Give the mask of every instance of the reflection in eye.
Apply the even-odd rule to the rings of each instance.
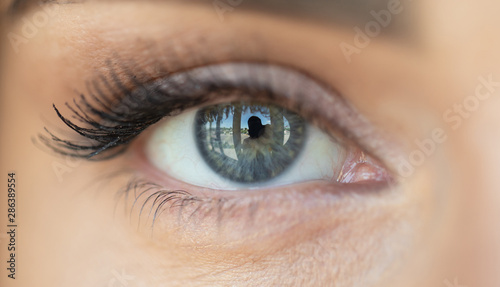
[[[242,102],[244,103],[233,103],[210,106],[202,109],[196,114],[195,127],[195,135],[198,147],[204,160],[217,174],[234,181],[245,183],[263,182],[275,178],[288,168],[294,161],[302,149],[305,139],[305,123],[298,115],[277,106]],[[262,123],[263,119],[266,124]]]

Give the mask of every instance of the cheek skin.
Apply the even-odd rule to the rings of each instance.
[[[398,213],[398,209],[407,204],[398,199],[380,209],[380,204],[375,197],[359,209],[353,207],[360,202],[343,200],[327,209],[315,206],[320,212],[314,212],[315,208],[304,208],[303,204],[295,206],[283,200],[263,206],[254,216],[254,222],[250,225],[248,213],[239,214],[240,218],[222,219],[220,227],[216,228],[216,222],[206,216],[197,215],[188,222],[184,222],[180,228],[172,218],[176,213],[165,212],[155,226],[154,234],[151,239],[148,232],[138,234],[139,246],[148,246],[143,253],[123,261],[132,262],[139,257],[146,262],[150,257],[158,260],[150,262],[151,268],[169,279],[171,268],[180,268],[176,274],[184,280],[196,275],[198,280],[212,280],[216,282],[223,280],[229,280],[235,284],[245,284],[239,279],[249,274],[262,274],[252,278],[257,285],[267,284],[271,281],[275,284],[283,284],[283,280],[290,280],[289,283],[311,280],[311,276],[318,282],[342,282],[356,278],[362,282],[366,282],[367,278],[359,278],[358,274],[364,270],[371,270],[370,277],[377,278],[392,268],[396,262],[402,259],[403,250],[412,244],[414,232],[405,224],[413,219],[409,207],[405,213]],[[261,234],[270,223],[274,227],[271,233]],[[173,267],[161,269],[156,265]],[[130,231],[133,235],[138,231],[134,228]],[[280,224],[280,217],[286,221]],[[394,219],[394,214],[399,214],[398,218]],[[276,209],[272,214],[270,208]],[[265,218],[271,215],[273,219]],[[240,228],[244,223],[245,229]]]
[[[151,284],[166,282],[185,284],[196,282],[232,282],[236,284],[244,284],[250,280],[258,285],[304,282],[346,282],[355,278],[366,282],[366,278],[361,279],[356,275],[365,270],[372,270],[368,277],[377,278],[390,270],[391,266],[400,260],[403,248],[411,245],[413,233],[405,224],[413,219],[407,202],[397,197],[390,203],[375,197],[365,202],[363,208],[355,208],[359,203],[354,199],[344,200],[330,206],[329,211],[315,214],[314,209],[284,204],[282,218],[287,220],[287,231],[269,234],[264,240],[248,236],[235,240],[226,229],[219,230],[219,234],[214,238],[213,222],[207,220],[200,225],[187,226],[185,230],[176,230],[172,225],[159,223],[152,238],[149,232],[137,232],[135,222],[131,223],[128,217],[122,214],[122,202],[117,207],[114,216],[110,211],[115,204],[114,192],[122,187],[126,181],[118,179],[112,182],[100,184],[86,191],[88,195],[79,196],[79,201],[87,202],[67,213],[74,216],[58,219],[62,223],[69,218],[73,225],[58,242],[70,242],[73,231],[81,235],[81,241],[71,247],[66,244],[61,245],[74,258],[81,258],[82,262],[99,261],[103,271],[121,266],[138,278],[149,278],[149,274],[154,274],[158,281],[146,281]],[[100,165],[97,172],[95,165],[79,167],[79,177],[97,178],[104,173],[138,162],[133,157]],[[80,244],[92,248],[97,245],[97,251],[81,248]],[[84,183],[67,182],[73,186],[84,186]],[[65,267],[67,271],[78,273],[77,269]],[[272,222],[263,218],[262,227]],[[241,282],[247,275],[252,273],[252,278]],[[281,202],[276,202],[273,208],[279,209]],[[242,216],[242,222],[247,222],[248,216]],[[269,210],[261,210],[262,216],[266,215]],[[290,219],[294,210],[298,213]],[[408,210],[402,214],[397,210]],[[163,221],[173,223],[165,217]],[[99,201],[94,200],[97,193]],[[100,190],[109,191],[104,194]],[[94,212],[87,214],[89,209]]]

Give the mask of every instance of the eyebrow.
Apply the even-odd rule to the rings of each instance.
[[[338,25],[364,25],[374,19],[372,13],[387,10],[390,2],[398,2],[402,7],[412,1],[396,0],[373,0],[369,1],[365,0],[192,0],[191,3],[196,2],[215,6],[218,4],[229,9],[245,9],[281,15],[304,18],[331,23]],[[48,3],[60,4],[61,5],[88,2],[85,0],[12,0],[7,12],[12,15],[19,15],[34,7]],[[393,22],[397,22],[383,30],[391,34],[395,29],[399,32],[408,30],[408,17],[399,17]],[[152,1],[160,2],[165,0],[149,0]],[[140,0],[122,0],[125,1],[142,1]],[[397,29],[393,28],[397,25]]]

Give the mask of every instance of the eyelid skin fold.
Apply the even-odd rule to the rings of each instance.
[[[73,114],[71,119],[65,116],[55,107],[58,116],[66,125],[83,137],[87,143],[62,139],[48,131],[48,135],[39,135],[38,139],[56,153],[94,160],[107,159],[125,151],[126,145],[144,130],[164,117],[178,114],[184,110],[207,103],[213,104],[226,101],[251,99],[265,101],[281,105],[286,108],[297,112],[312,124],[334,135],[340,132],[344,138],[359,143],[365,150],[375,150],[367,143],[372,142],[379,143],[380,139],[373,139],[376,134],[370,124],[361,116],[337,93],[311,81],[306,75],[288,68],[266,64],[252,63],[228,63],[196,68],[144,83],[139,82],[135,76],[130,75],[130,83],[126,84],[118,78],[115,71],[111,67],[109,79],[102,77],[88,85],[86,96],[82,95],[71,104],[65,104]]]
[[[275,236],[286,236],[300,226],[311,232],[304,239],[314,237],[324,229],[328,230],[341,222],[348,224],[350,213],[367,212],[381,201],[396,197],[398,192],[391,191],[392,187],[388,182],[352,184],[330,183],[323,181],[299,183],[298,184],[254,190],[226,191],[195,187],[165,175],[147,164],[143,154],[134,159],[134,168],[141,170],[120,174],[129,181],[117,195],[122,200],[133,227],[159,244],[185,244],[186,240],[196,242],[201,246],[216,244],[221,245],[229,244],[233,245],[245,238],[252,241],[259,238],[265,242]],[[325,228],[325,221],[330,224]],[[379,196],[383,191],[384,197]],[[269,230],[268,226],[274,226]]]

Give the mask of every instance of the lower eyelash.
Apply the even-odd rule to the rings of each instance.
[[[153,237],[155,224],[163,213],[167,212],[169,216],[175,216],[177,213],[177,226],[184,226],[196,218],[198,220],[208,217],[214,212],[217,212],[217,217],[216,225],[220,225],[223,215],[231,209],[231,200],[222,197],[216,199],[208,197],[199,197],[192,195],[189,191],[177,189],[168,189],[147,179],[135,176],[133,171],[114,172],[112,177],[119,177],[126,176],[130,178],[126,184],[116,192],[115,214],[116,214],[118,205],[123,202],[125,214],[129,217],[129,221],[131,225],[136,225],[137,231],[145,231],[140,228],[145,227],[149,230],[151,237]],[[254,213],[257,206],[255,203],[250,213]],[[105,175],[106,180],[112,181],[113,179]]]
[[[114,179],[107,176],[102,177],[107,181],[114,182],[123,177],[129,178],[115,194],[115,205],[114,214],[116,215],[118,211],[117,207],[122,204],[124,208],[123,212],[128,218],[129,224],[140,233],[144,232],[154,239],[155,226],[161,219],[162,225],[166,223],[175,230],[182,230],[193,225],[198,231],[200,226],[204,226],[204,230],[212,229],[217,230],[225,225],[225,219],[244,216],[243,221],[249,224],[253,222],[260,205],[258,199],[243,199],[239,197],[229,198],[223,196],[213,197],[208,195],[196,196],[187,190],[177,189],[169,189],[148,179],[144,176],[138,175],[136,171],[127,170],[113,173]],[[162,217],[168,217],[168,220],[162,219]]]
[[[184,190],[172,190],[166,189],[155,183],[143,179],[133,178],[126,184],[124,188],[120,189],[117,194],[117,205],[123,197],[124,206],[129,218],[130,222],[133,223],[134,219],[133,220],[134,211],[138,210],[137,227],[139,230],[144,216],[146,216],[145,223],[151,222],[151,233],[153,233],[154,225],[157,219],[165,209],[171,209],[177,206],[181,211],[183,207],[194,202],[200,202],[200,200]],[[128,200],[131,193],[133,196],[133,201],[129,208]]]

